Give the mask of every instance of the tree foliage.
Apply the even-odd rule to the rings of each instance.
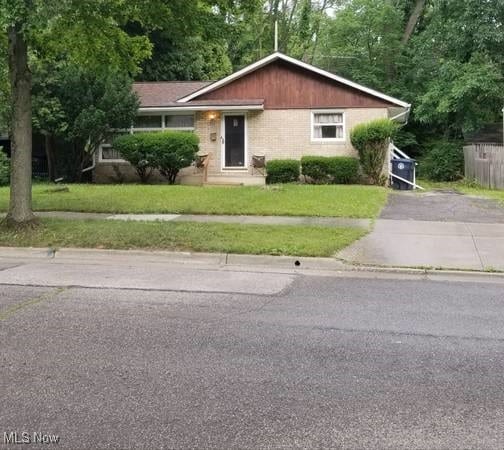
[[[33,113],[34,128],[43,134],[67,144],[56,150],[63,159],[74,163],[68,165],[66,173],[59,174],[70,180],[80,180],[82,170],[86,164],[90,164],[94,153],[99,146],[113,130],[129,128],[133,122],[139,106],[138,98],[131,89],[131,79],[125,75],[115,72],[108,73],[87,71],[75,66],[63,65],[57,68],[39,67],[34,78]],[[62,155],[62,150],[68,154]]]
[[[462,142],[458,141],[437,140],[433,142],[428,143],[426,147],[426,153],[420,162],[419,172],[421,176],[436,181],[455,181],[463,177],[464,167],[464,158]]]

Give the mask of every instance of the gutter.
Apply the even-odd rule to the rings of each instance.
[[[409,118],[409,115],[411,111],[411,104],[406,110],[399,114],[389,119],[393,121],[399,119],[405,116],[406,116],[405,122],[403,124],[404,127],[408,122]]]
[[[141,112],[149,112],[158,113],[174,111],[228,111],[237,110],[241,111],[246,110],[264,110],[263,104],[258,105],[213,105],[215,106],[209,105],[188,106],[186,105],[182,106],[160,107],[140,107],[138,111]]]

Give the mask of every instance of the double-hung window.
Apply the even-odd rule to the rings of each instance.
[[[338,111],[312,111],[312,128],[311,135],[313,141],[328,142],[336,141],[345,142],[345,121],[344,112]]]

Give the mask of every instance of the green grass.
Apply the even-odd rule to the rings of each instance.
[[[489,198],[497,200],[504,204],[504,190],[497,190],[485,188],[473,183],[469,183],[463,180],[454,182],[434,182],[429,180],[421,179],[416,182],[427,190],[445,189],[449,189],[471,195]]]
[[[151,249],[180,251],[217,252],[249,254],[286,255],[305,256],[330,256],[364,235],[366,231],[362,229],[302,226],[275,226],[180,222],[130,222],[99,220],[69,221],[58,219],[43,219],[39,228],[16,231],[0,226],[0,246],[39,247],[49,247],[53,248],[74,247],[112,249]]]
[[[152,185],[69,185],[69,192],[51,192],[51,186],[47,184],[36,184],[33,189],[33,208],[38,211],[60,211],[122,213],[164,213],[254,215],[317,216],[361,218],[375,218],[387,200],[387,189],[379,187],[354,185],[329,185],[325,186],[303,185],[284,185],[260,187],[207,187]],[[0,188],[0,211],[6,211],[8,204],[9,188]]]

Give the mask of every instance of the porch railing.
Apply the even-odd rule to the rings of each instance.
[[[392,179],[396,179],[409,185],[416,189],[424,190],[425,189],[416,183],[416,162],[413,168],[413,181],[408,180],[403,178],[398,175],[394,174],[392,170],[392,159],[412,159],[406,153],[401,150],[392,142],[389,145],[388,169],[391,185],[392,183]]]

